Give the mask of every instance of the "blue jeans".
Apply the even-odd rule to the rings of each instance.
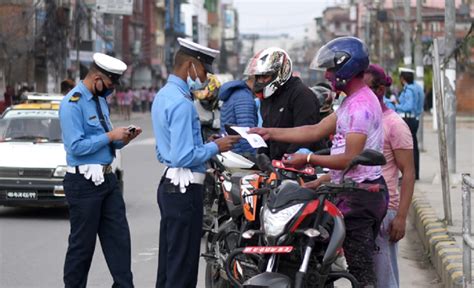
[[[398,247],[398,243],[389,241],[389,234],[388,230],[390,224],[397,214],[397,211],[389,209],[383,221],[377,238],[376,239],[376,244],[379,249],[374,255],[375,268],[378,287],[395,288],[399,288],[399,275],[397,259]]]

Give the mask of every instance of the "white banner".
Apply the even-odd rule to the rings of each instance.
[[[133,0],[97,0],[96,3],[96,11],[99,13],[117,14],[124,15],[132,15],[133,11]]]

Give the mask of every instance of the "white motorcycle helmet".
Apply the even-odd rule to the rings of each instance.
[[[225,167],[229,168],[233,168],[248,169],[254,166],[254,163],[246,158],[238,154],[231,151],[229,151],[216,155],[218,159]]]
[[[253,92],[260,98],[267,98],[274,94],[276,90],[286,83],[292,74],[292,62],[287,52],[280,48],[274,47],[270,47],[259,52],[250,59],[244,72],[244,75],[251,76],[259,76],[270,75],[272,76],[271,80],[265,83],[261,83],[255,82]]]

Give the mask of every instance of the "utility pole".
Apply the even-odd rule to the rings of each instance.
[[[412,66],[411,45],[411,35],[410,14],[410,0],[404,0],[404,27],[403,31],[404,35],[404,65],[408,67]]]
[[[416,29],[415,52],[415,57],[416,83],[422,87],[424,92],[424,72],[422,50],[422,45],[421,41],[422,33],[422,17],[421,13],[422,7],[421,0],[417,0],[416,5]],[[419,150],[422,151],[424,150],[423,133],[423,111],[420,116],[419,123],[418,136]]]
[[[80,79],[80,30],[81,20],[80,5],[79,1],[81,0],[76,0],[75,7],[75,29],[76,59],[76,83],[79,83]]]
[[[456,68],[456,61],[454,53],[456,44],[455,33],[456,11],[454,0],[446,0],[445,19],[445,57],[451,57],[443,62],[445,63],[444,73],[445,81],[444,80],[445,102],[444,100],[447,122],[447,138],[449,173],[456,173],[456,101],[455,90]]]

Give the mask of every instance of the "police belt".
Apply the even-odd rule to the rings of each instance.
[[[88,164],[84,164],[86,165],[72,166],[67,166],[66,171],[71,174],[84,174],[85,169]],[[108,165],[101,165],[102,167],[102,171],[104,174],[108,174],[113,172],[112,166],[110,164]]]
[[[414,113],[402,112],[397,113],[403,118],[417,118],[415,114]]]
[[[203,185],[205,177],[205,174],[201,173],[193,172],[193,183],[189,183],[188,187],[187,185],[184,191],[182,191],[179,185],[175,185],[171,182],[172,180],[168,178],[166,178],[166,170],[161,180],[160,185],[163,185],[166,192],[169,193],[177,193],[181,194],[182,193],[186,193],[188,188],[192,185]]]

